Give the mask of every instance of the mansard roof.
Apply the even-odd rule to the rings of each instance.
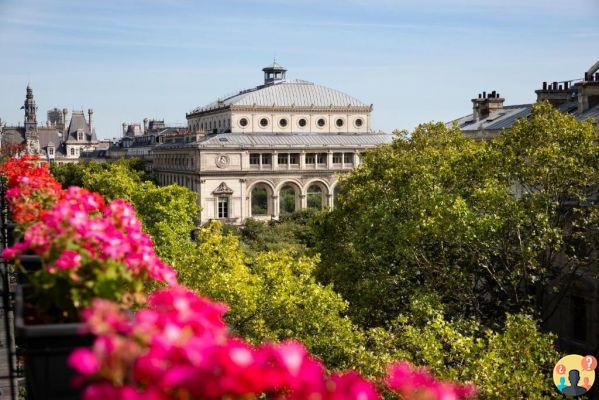
[[[78,131],[82,131],[84,134],[84,140],[88,142],[93,142],[97,141],[95,130],[91,129],[88,123],[85,118],[83,111],[73,111],[71,117],[68,129],[66,135],[65,141],[79,141],[78,136]]]
[[[509,129],[517,120],[529,117],[531,113],[533,104],[524,104],[520,105],[515,105],[505,106],[501,109],[490,113],[487,117],[476,120],[472,113],[448,123],[448,127],[457,122],[458,128],[466,133],[474,133],[480,131],[498,131],[502,129]],[[558,106],[557,109],[565,113],[575,116],[580,122],[593,117],[598,124],[599,120],[599,105],[581,113],[578,110],[578,104],[575,100]]]
[[[317,148],[350,148],[371,147],[392,142],[392,136],[384,133],[350,134],[320,134],[316,133],[298,134],[238,134],[233,133],[229,134],[223,134],[207,135],[200,140],[195,142],[185,143],[170,143],[157,146],[163,148],[182,147],[217,148],[308,148],[312,147]]]
[[[222,108],[228,108],[233,106],[246,107],[281,107],[326,108],[330,107],[337,108],[353,108],[370,109],[370,106],[347,94],[331,88],[302,80],[285,80],[273,84],[260,86],[250,89],[241,91],[233,95],[223,97],[205,106],[194,109],[190,114],[200,113]]]

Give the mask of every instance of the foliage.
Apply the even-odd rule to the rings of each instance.
[[[317,284],[312,275],[318,258],[304,256],[294,257],[291,251],[257,253],[252,259],[246,256],[236,236],[223,233],[221,225],[215,223],[199,229],[198,248],[179,263],[180,280],[190,287],[216,300],[229,304],[230,310],[226,317],[235,332],[254,343],[270,340],[299,339],[331,368],[345,368],[352,366],[360,347],[360,334],[348,318],[341,316],[347,304],[331,288]]]
[[[417,365],[427,365],[434,374],[447,379],[476,382],[480,398],[487,399],[521,398],[534,399],[546,399],[554,397],[551,375],[553,366],[560,357],[553,347],[553,336],[541,333],[538,329],[536,322],[529,316],[519,314],[507,316],[504,328],[500,331],[485,329],[472,320],[457,319],[450,321],[443,316],[443,307],[436,301],[427,296],[421,297],[417,296],[411,304],[408,313],[399,317],[394,321],[390,341],[396,350],[393,356],[406,359]]]
[[[200,211],[195,194],[186,188],[178,185],[158,186],[151,181],[143,169],[143,162],[133,159],[122,159],[114,163],[65,164],[53,167],[52,172],[58,175],[63,185],[75,184],[99,193],[109,199],[121,198],[131,202],[134,206],[146,232],[151,236],[156,246],[158,254],[163,260],[176,266],[178,255],[189,250],[192,245],[191,235],[196,225]]]
[[[7,197],[29,204],[38,204],[39,212],[32,212],[24,223],[17,218],[24,232],[20,241],[2,251],[4,259],[14,259],[26,253],[41,256],[42,268],[36,271],[28,271],[28,283],[32,286],[34,304],[41,313],[40,318],[53,317],[52,312],[58,312],[58,319],[77,320],[79,310],[89,305],[93,297],[122,300],[126,307],[143,301],[144,284],[153,281],[166,282],[171,285],[176,283],[176,272],[157,257],[150,239],[143,231],[131,205],[120,199],[107,202],[99,195],[77,187],[63,190],[43,166],[35,166],[34,159],[8,161],[1,170],[8,175],[8,185]],[[44,197],[47,201],[43,204],[29,200]],[[12,176],[16,172],[20,177]]]
[[[255,256],[258,252],[269,251],[277,251],[290,250],[298,255],[307,254],[314,254],[311,250],[315,244],[313,221],[317,220],[320,213],[312,211],[300,211],[283,216],[277,221],[261,221],[253,219],[247,219],[242,227],[235,227],[229,226],[225,227],[225,231],[235,233],[240,239],[250,256]]]
[[[83,400],[116,399],[239,399],[262,398],[266,392],[271,397],[286,399],[372,400],[381,398],[375,386],[354,372],[327,374],[322,364],[309,355],[301,344],[294,342],[253,346],[229,334],[222,317],[227,307],[212,302],[187,289],[179,287],[158,291],[151,295],[148,306],[131,317],[123,312],[113,303],[98,299],[85,314],[87,326],[96,337],[93,349],[81,348],[74,351],[69,359],[70,365],[80,374],[80,378],[90,381],[83,394]],[[438,381],[426,372],[413,369],[407,362],[391,365],[386,382],[391,390],[397,390],[406,399],[463,399],[475,393],[473,387]]]
[[[343,191],[339,194],[335,208],[318,227],[318,250],[323,258],[318,271],[320,280],[332,284],[350,303],[350,315],[363,326],[381,326],[405,312],[410,299],[417,291],[436,293],[447,307],[448,316],[472,316],[490,324],[497,323],[506,313],[540,307],[538,294],[543,285],[563,275],[564,269],[556,260],[568,250],[572,256],[565,265],[592,266],[591,252],[583,254],[573,247],[583,241],[587,250],[590,242],[597,240],[597,206],[565,207],[567,198],[579,206],[588,194],[588,189],[598,185],[597,134],[591,123],[580,122],[544,104],[533,107],[532,118],[518,122],[513,129],[488,142],[477,142],[466,137],[456,128],[438,124],[422,124],[411,135],[400,133],[391,145],[380,147],[367,153],[363,165],[342,179]]]

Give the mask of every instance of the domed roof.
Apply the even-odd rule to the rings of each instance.
[[[369,108],[370,106],[347,94],[340,91],[310,82],[301,80],[284,80],[273,84],[260,86],[255,88],[242,91],[236,94],[220,99],[205,106],[194,109],[191,113],[195,113],[233,106],[305,107],[350,107]]]

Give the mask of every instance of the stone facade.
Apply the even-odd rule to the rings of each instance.
[[[153,171],[158,182],[165,185],[176,183],[185,186],[198,193],[198,201],[202,208],[201,221],[205,223],[214,219],[236,224],[243,223],[247,218],[276,219],[285,214],[304,209],[322,209],[334,207],[334,198],[339,188],[337,184],[339,175],[359,165],[362,153],[369,148],[391,141],[391,136],[372,132],[370,128],[371,105],[367,105],[344,93],[305,81],[285,79],[286,70],[277,63],[263,69],[265,76],[264,84],[218,100],[204,107],[200,107],[187,114],[188,128],[193,138],[185,141],[166,142],[152,149]]]

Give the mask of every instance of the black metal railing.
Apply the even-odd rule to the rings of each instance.
[[[6,399],[17,400],[18,392],[18,381],[22,375],[17,363],[17,351],[14,334],[16,276],[4,259],[0,256],[0,278],[2,282],[0,286],[2,301],[0,308],[2,315],[2,320],[3,337],[0,338],[2,345],[4,351],[0,351],[0,382],[2,393],[0,393],[0,399]],[[4,180],[0,181],[0,252],[13,243],[15,224],[10,223],[7,206],[5,199],[6,186]]]

